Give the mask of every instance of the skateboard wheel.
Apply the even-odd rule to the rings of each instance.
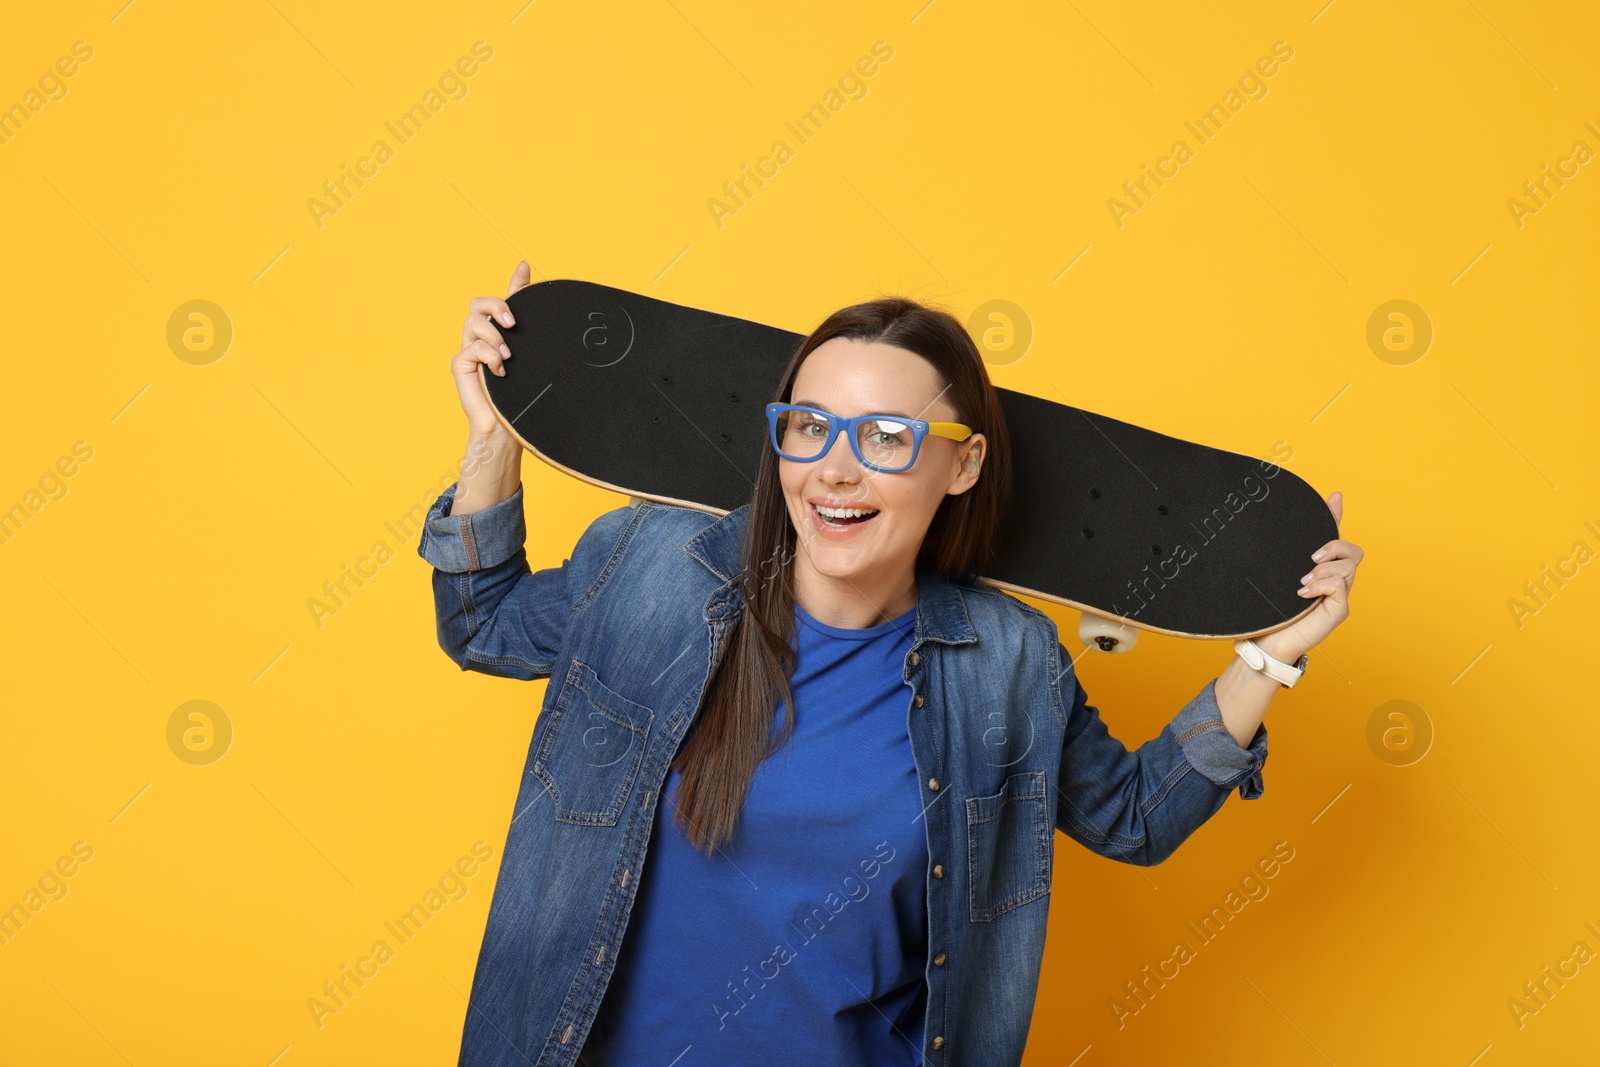
[[[1137,639],[1137,629],[1126,624],[1101,616],[1085,612],[1081,615],[1078,630],[1079,640],[1087,646],[1091,645],[1104,652],[1126,652],[1133,647]]]

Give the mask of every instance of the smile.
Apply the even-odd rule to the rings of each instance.
[[[807,504],[814,528],[824,536],[835,538],[855,536],[863,527],[868,526],[882,513],[876,509],[854,508],[822,508],[812,502]]]

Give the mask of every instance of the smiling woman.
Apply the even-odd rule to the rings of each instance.
[[[530,571],[518,448],[489,405],[480,368],[502,375],[511,357],[495,324],[514,325],[505,300],[475,299],[452,370],[472,434],[489,453],[430,507],[417,552],[432,564],[439,644],[463,670],[550,682],[528,751],[466,1015],[460,1062],[476,1066],[768,1062],[776,1049],[805,1048],[807,1060],[850,1067],[883,1064],[995,1067],[1020,1061],[1038,989],[1058,832],[1102,856],[1142,866],[1162,862],[1237,791],[1244,800],[1262,796],[1267,737],[1261,718],[1279,682],[1235,658],[1137,751],[1108,734],[1047,614],[983,582],[1011,491],[1011,445],[999,400],[974,341],[950,312],[893,296],[841,308],[798,343],[770,397],[751,499],[724,515],[646,500],[599,516],[560,566]],[[1341,620],[1359,548],[1337,539],[1324,546],[1303,590],[1325,605],[1267,643],[1273,657],[1310,646]],[[838,894],[836,873],[879,854],[870,893]],[[529,283],[525,262],[513,273],[512,293]]]
[[[994,534],[1010,494],[1010,450],[1002,411],[975,344],[953,315],[905,299],[887,298],[838,310],[801,343],[780,381],[769,417],[773,439],[761,458],[744,548],[746,568],[758,568],[762,559],[793,554],[786,581],[762,583],[749,591],[749,607],[702,714],[705,724],[691,737],[677,763],[686,778],[676,818],[697,846],[709,852],[732,833],[746,785],[765,752],[762,744],[717,742],[714,738],[758,739],[767,726],[762,694],[780,693],[788,705],[793,604],[798,601],[817,619],[837,627],[868,627],[915,607],[917,561],[949,575],[974,575],[990,563]],[[860,422],[867,440],[828,424],[829,411],[851,418],[892,412],[950,435],[913,434],[901,471],[874,469],[870,455],[884,460],[882,440],[868,436],[882,423]],[[865,520],[842,524],[825,520],[820,508],[860,510]],[[790,405],[814,409],[809,413],[789,413]],[[792,711],[782,729],[792,729]]]

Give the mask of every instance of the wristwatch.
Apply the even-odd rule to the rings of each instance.
[[[1234,650],[1250,667],[1263,673],[1277,681],[1284,687],[1292,688],[1303,674],[1309,663],[1308,655],[1303,653],[1292,665],[1283,662],[1266,653],[1256,642],[1249,638],[1234,641]]]

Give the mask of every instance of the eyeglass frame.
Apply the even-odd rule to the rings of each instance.
[[[902,473],[912,468],[920,454],[920,446],[924,438],[930,434],[961,442],[973,436],[974,431],[964,423],[921,420],[893,414],[869,414],[848,418],[810,405],[771,403],[766,406],[769,428],[769,439],[777,455],[795,462],[815,462],[830,452],[839,433],[847,432],[852,451],[864,466],[881,473]],[[906,466],[899,468],[886,468],[865,459],[855,430],[859,424],[879,420],[893,421],[908,426],[913,432],[912,455]],[[778,442],[778,419],[781,413],[798,410],[812,412],[828,419],[829,435],[815,456],[795,457],[784,452]]]

